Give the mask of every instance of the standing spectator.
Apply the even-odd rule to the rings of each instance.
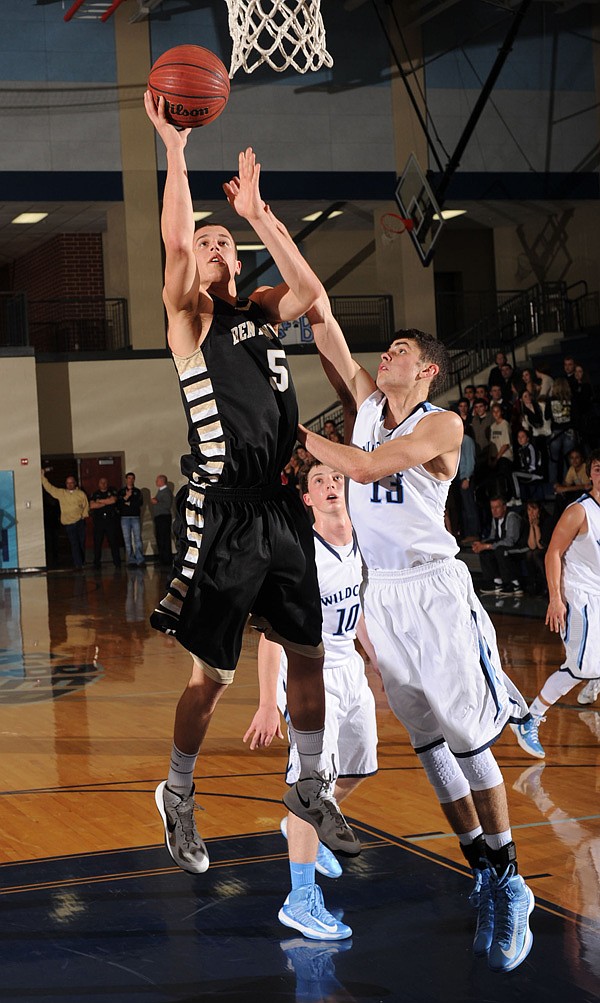
[[[117,568],[121,566],[120,549],[119,515],[117,508],[117,491],[110,486],[106,477],[100,477],[98,483],[98,489],[91,495],[90,504],[90,510],[92,514],[94,538],[94,567],[98,570],[101,566],[102,546],[105,535],[108,540],[114,566]]]
[[[528,431],[531,440],[540,452],[542,471],[543,480],[547,480],[548,464],[548,442],[551,431],[551,421],[545,417],[545,405],[538,402],[528,389],[524,389],[520,399],[520,417],[521,427]]]
[[[548,368],[545,364],[541,363],[535,367],[535,377],[539,382],[538,399],[546,399],[550,394],[552,389],[553,379]]]
[[[126,560],[129,567],[137,566],[144,567],[145,563],[142,546],[141,527],[141,511],[143,504],[143,497],[141,492],[135,485],[135,474],[129,471],[126,475],[126,485],[119,490],[117,503],[121,521],[121,526],[125,547]]]
[[[480,532],[480,525],[474,489],[474,475],[476,460],[476,450],[475,441],[469,434],[465,434],[462,441],[456,481],[460,487],[461,527],[461,543],[471,543],[478,539]]]
[[[532,595],[542,595],[546,593],[546,580],[544,564],[546,551],[552,534],[552,518],[540,502],[531,500],[526,504],[526,516],[528,528],[527,549],[524,555],[527,566],[527,592]]]
[[[334,421],[329,419],[324,422],[323,427],[323,432],[322,434],[329,439],[332,433],[338,433],[337,427]]]
[[[501,491],[507,498],[511,491],[510,487],[513,468],[513,452],[511,431],[508,421],[503,417],[501,405],[496,403],[492,407],[492,423],[490,427],[490,447],[488,461],[488,465],[490,469],[490,480],[494,486],[492,490]]]
[[[505,499],[497,496],[490,499],[490,508],[492,519],[491,533],[484,540],[473,543],[472,548],[473,552],[479,555],[484,581],[481,590],[482,594],[489,594],[519,596],[523,594],[517,571],[517,563],[510,551],[516,547],[519,541],[521,530],[521,519],[517,512],[508,510]]]
[[[468,398],[463,397],[458,400],[456,407],[456,410],[462,420],[465,432],[470,426],[472,416],[470,410]]]
[[[514,489],[514,494],[517,499],[527,498],[527,485],[542,481],[542,468],[540,452],[531,441],[529,432],[522,427],[517,434],[518,447],[515,465],[512,476]],[[526,489],[522,492],[521,484]]]
[[[507,402],[513,403],[517,398],[522,387],[522,383],[519,371],[514,369],[512,365],[507,362],[500,367],[501,377],[502,397]]]
[[[507,363],[507,358],[504,352],[496,352],[495,360],[495,364],[491,369],[488,378],[488,387],[495,383],[500,384],[502,379],[501,372],[501,367]]]
[[[565,356],[563,360],[563,375],[569,384],[572,394],[575,388],[576,382],[575,370],[576,368],[576,360],[571,356]]]
[[[491,410],[495,405],[499,405],[502,410],[502,417],[509,421],[511,420],[513,407],[511,399],[505,399],[503,396],[503,391],[502,387],[499,383],[495,383],[490,386],[489,405]]]
[[[488,384],[478,384],[475,389],[475,398],[473,402],[473,407],[477,400],[482,399],[489,403],[489,399]]]
[[[469,413],[472,414],[474,402],[476,394],[476,389],[474,385],[470,384],[465,386],[463,396],[468,402]]]
[[[68,476],[65,481],[65,488],[55,488],[46,478],[47,469],[42,470],[41,482],[45,491],[59,502],[61,523],[65,528],[71,549],[73,565],[76,569],[81,569],[85,563],[85,545],[86,519],[89,514],[89,503],[86,494],[78,487],[76,477]]]
[[[570,383],[565,377],[559,377],[553,381],[551,394],[545,405],[545,416],[551,420],[551,431],[548,443],[548,480],[552,484],[562,481],[565,458],[575,445],[575,434],[573,425]]]
[[[172,549],[171,536],[173,495],[169,487],[166,475],[160,474],[156,478],[157,493],[152,499],[155,535],[160,565],[166,566],[172,564]]]
[[[591,383],[582,366],[577,363],[574,370],[574,380],[571,384],[572,398],[572,414],[574,427],[581,443],[588,441],[590,426],[593,420],[593,393]]]

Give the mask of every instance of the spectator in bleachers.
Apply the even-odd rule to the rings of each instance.
[[[531,439],[540,452],[543,478],[547,480],[548,458],[548,441],[551,431],[551,425],[550,420],[545,418],[545,405],[537,402],[528,390],[524,390],[520,398],[519,417],[521,426],[529,432]]]
[[[482,399],[475,400],[473,416],[471,422],[471,430],[476,446],[476,461],[478,466],[487,468],[487,462],[489,450],[490,438],[489,430],[493,420],[486,401]]]
[[[501,376],[502,398],[507,402],[513,403],[518,398],[521,387],[521,378],[518,370],[515,370],[512,365],[507,362],[500,367]]]
[[[475,483],[474,476],[476,460],[476,450],[475,441],[468,432],[463,436],[457,474],[455,481],[459,487],[460,511],[460,538],[462,543],[471,543],[478,539],[480,534],[480,524],[475,495]]]
[[[520,428],[517,434],[518,447],[516,452],[514,468],[512,475],[514,491],[514,495],[517,500],[528,498],[529,486],[536,482],[542,482],[542,468],[541,455],[535,444],[531,441],[530,434],[525,428]]]
[[[489,392],[487,384],[481,384],[475,386],[475,399],[473,403],[479,399],[484,399],[489,406]]]
[[[473,406],[476,394],[475,393],[475,386],[471,384],[465,386],[463,394],[463,398],[468,401],[469,411],[471,415],[473,411]]]
[[[586,441],[591,421],[593,420],[593,390],[591,382],[581,365],[576,364],[574,370],[574,380],[571,384],[573,420],[575,430],[580,441]]]
[[[529,500],[526,506],[527,534],[527,549],[524,555],[527,569],[527,577],[526,588],[528,593],[532,595],[542,595],[547,594],[544,560],[546,551],[552,534],[553,519],[539,501]]]
[[[535,378],[539,381],[538,400],[545,400],[550,394],[552,389],[553,379],[548,368],[545,364],[540,363],[535,368]]]
[[[458,400],[456,407],[456,410],[462,420],[465,432],[469,427],[470,428],[472,416],[470,410],[468,398],[463,397]]]
[[[539,385],[535,378],[534,372],[531,368],[527,367],[521,371],[521,381],[522,385],[520,395],[521,396],[526,389],[529,392],[533,399],[537,399],[538,389],[539,391]]]
[[[503,395],[502,386],[498,383],[493,383],[489,389],[489,402],[490,410],[496,405],[500,406],[503,416],[507,421],[511,419],[513,407],[511,400],[504,399]]]
[[[521,518],[515,510],[508,510],[504,497],[496,496],[489,499],[492,522],[490,534],[482,540],[472,544],[472,551],[479,555],[484,580],[481,590],[482,594],[489,594],[519,596],[523,594],[518,573],[518,561],[511,552],[518,544],[521,532]]]
[[[506,364],[508,360],[504,352],[496,352],[495,360],[495,364],[491,369],[488,378],[487,385],[490,386],[495,383],[500,384],[502,379],[501,370],[501,366]]]
[[[512,493],[513,451],[511,430],[509,424],[503,416],[501,404],[493,403],[491,410],[493,419],[490,428],[490,447],[488,457],[488,465],[490,469],[489,484],[490,497],[493,492],[502,493],[506,498]]]
[[[575,374],[576,362],[574,358],[570,355],[563,358],[563,376],[568,382],[572,392],[574,392],[576,380]]]
[[[323,435],[328,439],[333,432],[337,433],[337,427],[334,421],[330,419],[324,421],[323,428]]]
[[[553,381],[551,394],[545,405],[545,417],[551,421],[551,431],[548,441],[548,479],[551,484],[562,482],[566,457],[575,445],[576,437],[573,423],[571,390],[568,380],[562,376]]]
[[[586,468],[586,461],[580,449],[574,448],[568,455],[569,466],[562,483],[557,483],[553,486],[557,501],[555,509],[555,521],[569,503],[577,498],[585,491],[589,489],[591,483]]]

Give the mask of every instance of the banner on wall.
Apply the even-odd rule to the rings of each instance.
[[[0,471],[0,568],[18,568],[15,501],[14,496],[14,471]]]
[[[285,346],[294,344],[309,345],[315,344],[312,329],[306,317],[303,316],[297,320],[288,322],[283,322],[279,323],[277,329],[279,338]]]

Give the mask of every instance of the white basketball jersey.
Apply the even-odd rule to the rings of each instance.
[[[600,594],[600,506],[591,495],[583,495],[571,505],[583,505],[586,514],[587,524],[587,532],[576,536],[564,554],[564,564],[563,581],[565,586],[577,588],[589,593]]]
[[[349,483],[349,511],[358,539],[363,558],[368,568],[374,570],[400,570],[455,556],[459,549],[455,539],[444,527],[444,514],[450,481],[440,481],[419,465],[370,484]],[[382,444],[412,432],[420,420],[429,414],[444,410],[422,401],[395,429],[385,429],[383,423],[386,397],[378,390],[365,400],[358,411],[352,439],[353,444],[367,451],[372,451]]]
[[[354,640],[356,636],[356,626],[361,613],[360,591],[362,582],[362,561],[355,536],[353,539],[353,546],[349,555],[344,557],[315,531],[315,554],[321,601],[323,620],[322,634],[325,652],[324,669],[331,668],[347,663],[355,651]]]

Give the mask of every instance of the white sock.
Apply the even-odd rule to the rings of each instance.
[[[291,726],[291,731],[296,744],[300,762],[300,780],[310,777],[313,771],[319,771],[322,765],[322,758],[324,735],[324,728],[317,731],[300,731]]]
[[[485,834],[485,840],[488,847],[492,850],[499,850],[504,846],[512,842],[511,830],[509,829],[500,833],[492,834],[491,835]]]
[[[468,845],[474,841],[477,837],[483,833],[483,830],[481,826],[478,826],[477,828],[469,832],[458,834],[459,843],[462,845]]]
[[[198,753],[188,755],[181,752],[173,742],[170,765],[167,781],[167,787],[173,792],[185,797],[190,794],[193,786],[193,774],[197,759]]]

